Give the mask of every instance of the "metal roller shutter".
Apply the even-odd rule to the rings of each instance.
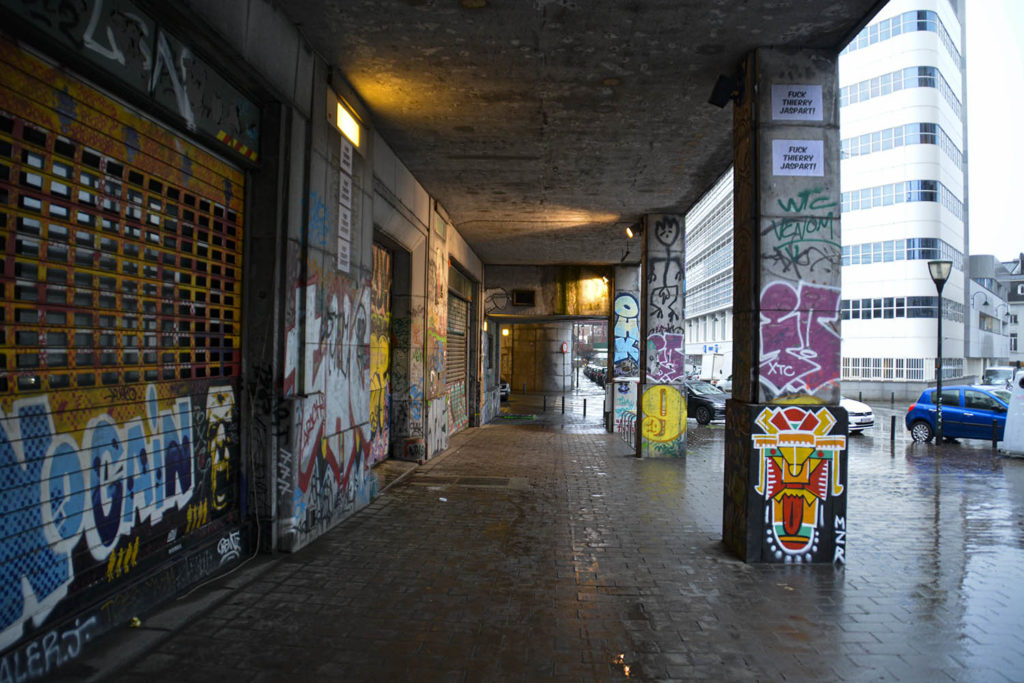
[[[0,288],[3,292],[0,366],[0,456],[22,463],[0,474],[5,529],[0,544],[7,580],[32,587],[33,594],[9,603],[0,615],[1,646],[18,641],[28,620],[70,619],[76,606],[91,604],[188,557],[196,568],[192,581],[241,553],[238,529],[241,502],[238,412],[244,175],[240,170],[59,69],[0,38]],[[177,587],[174,581],[148,592],[152,602],[163,599]]]

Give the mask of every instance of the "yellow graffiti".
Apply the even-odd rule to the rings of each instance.
[[[804,394],[790,394],[776,397],[768,403],[772,405],[801,405],[806,406],[823,405],[827,404],[825,400],[815,396]]]
[[[186,532],[191,532],[196,530],[209,521],[209,507],[208,502],[204,500],[203,502],[197,505],[190,505],[187,510],[187,519]]]
[[[137,537],[134,542],[126,548],[122,548],[111,552],[107,565],[106,576],[108,582],[125,575],[138,564],[139,538]]]
[[[642,403],[643,411],[642,434],[645,439],[658,442],[667,442],[676,440],[685,430],[686,422],[686,408],[685,401],[677,389],[671,386],[663,385],[657,385],[647,389],[643,395]]]

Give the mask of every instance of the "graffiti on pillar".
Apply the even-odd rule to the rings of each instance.
[[[841,458],[845,455],[846,437],[837,427],[838,421],[828,407],[808,408],[796,406],[766,406],[754,421],[762,432],[751,435],[754,448],[758,453],[758,474],[755,491],[765,504],[765,544],[773,560],[783,562],[812,562],[817,560],[821,552],[833,552],[833,547],[841,551],[845,546],[845,511],[842,518],[843,544],[822,537],[832,535],[831,522],[826,526],[824,506],[827,500],[845,496]]]
[[[807,396],[824,395],[838,385],[840,370],[839,289],[822,285],[776,281],[762,289],[760,300],[761,325],[760,382],[767,401],[776,400],[796,395]]]
[[[686,400],[679,388],[669,385],[649,385],[643,390],[642,401],[642,421],[640,427],[642,442],[642,450],[645,455],[685,455],[685,437],[687,414]]]
[[[373,273],[371,291],[370,392],[371,465],[386,459],[389,451],[391,391],[390,380],[390,327],[391,319],[390,296],[392,260],[391,253],[375,244],[373,248]]]
[[[427,407],[427,414],[428,420],[426,438],[428,450],[427,457],[434,457],[448,448],[448,432],[447,395],[430,401]]]
[[[841,252],[838,201],[824,193],[824,188],[816,187],[801,191],[796,196],[777,200],[782,216],[772,219],[762,231],[762,251],[766,267],[776,274],[801,279],[830,280],[838,275],[841,264]]]
[[[648,266],[649,314],[648,329],[680,330],[683,317],[684,272],[683,265],[683,235],[682,226],[677,216],[663,216],[655,220],[652,232],[653,240],[649,240]]]
[[[629,422],[634,424],[637,410],[638,386],[636,382],[628,381],[614,382],[613,401],[613,432],[620,433],[627,427],[627,415],[633,415]]]
[[[614,305],[614,376],[638,376],[640,343],[639,320],[640,306],[634,293],[621,291],[616,294]]]
[[[448,284],[448,268],[445,243],[434,234],[432,238],[428,259],[427,307],[428,319],[426,359],[427,363],[427,397],[432,399],[445,397],[447,390],[445,370],[446,366]]]
[[[684,335],[680,332],[675,333],[654,332],[648,335],[647,344],[647,357],[648,361],[647,376],[649,381],[656,382],[678,382],[686,379],[685,347]]]

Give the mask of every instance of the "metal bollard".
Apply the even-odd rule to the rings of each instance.
[[[546,395],[544,395],[543,400],[543,411],[546,412],[547,408],[547,399]]]
[[[894,405],[894,392],[891,392],[891,398],[890,403],[892,408]]]
[[[890,437],[890,441],[895,441],[896,417],[896,415],[891,415]]]
[[[561,411],[563,415],[565,412],[565,397],[566,396],[562,395],[561,406]]]
[[[998,424],[996,420],[992,420],[992,448],[997,450],[998,434]]]
[[[858,394],[858,401],[863,401],[862,395],[862,391],[859,391]]]
[[[587,399],[583,399],[583,417],[586,417],[587,409]]]

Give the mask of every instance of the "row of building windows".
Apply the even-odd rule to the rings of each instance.
[[[964,261],[963,254],[945,241],[935,238],[909,238],[911,239],[891,240],[842,246],[842,266],[911,260],[933,260],[942,259],[952,261],[955,269],[962,271]]]
[[[958,169],[963,170],[963,154],[953,141],[937,123],[912,123],[905,125],[864,134],[856,137],[841,140],[841,159],[847,159],[913,144],[936,144],[956,165]]]
[[[928,10],[907,11],[900,15],[886,19],[866,27],[856,36],[839,55],[843,55],[906,33],[925,31],[936,33],[947,52],[962,72],[963,66],[962,57],[951,36],[936,13]]]
[[[931,318],[935,319],[938,298],[933,296],[911,296],[907,297],[893,297],[850,299],[843,299],[841,303],[842,320],[861,319]],[[943,298],[943,318],[955,322],[963,322],[963,304]]]
[[[938,88],[941,94],[951,107],[955,116],[962,121],[962,105],[949,84],[936,67],[928,66],[909,67],[893,72],[881,75],[840,89],[840,108],[906,89],[918,87]]]
[[[729,268],[687,291],[686,298],[686,317],[696,316],[706,312],[730,307],[733,303],[733,270]]]
[[[843,357],[841,367],[842,380],[868,379],[872,380],[917,381],[934,380],[934,359],[914,358],[869,358]],[[943,358],[943,379],[955,379],[963,376],[964,358]],[[926,373],[926,368],[931,371]]]
[[[959,220],[963,220],[963,204],[944,184],[935,180],[909,180],[890,184],[841,193],[841,212],[870,209],[904,203],[919,202],[938,202]]]

